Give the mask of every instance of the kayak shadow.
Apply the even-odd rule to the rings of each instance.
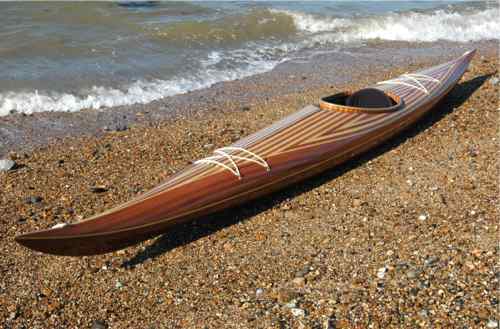
[[[309,191],[346,173],[391,150],[430,127],[462,105],[493,74],[486,74],[456,85],[448,95],[436,105],[435,110],[431,110],[417,123],[383,144],[321,174],[268,196],[248,202],[241,206],[232,208],[183,225],[175,227],[163,234],[130,259],[124,261],[121,266],[127,268],[132,268],[148,260],[153,259],[175,248],[197,240],[229,226],[243,222],[264,211],[274,207],[287,200]]]

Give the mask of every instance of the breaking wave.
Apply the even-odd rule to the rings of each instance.
[[[328,49],[352,43],[361,43],[371,40],[430,42],[441,40],[464,42],[500,38],[500,21],[498,17],[498,9],[480,8],[461,10],[440,9],[430,11],[411,11],[386,13],[378,16],[352,17],[330,17],[287,10],[271,9],[254,9],[244,14],[223,17],[202,21],[186,21],[176,22],[151,31],[155,37],[169,42],[194,43],[208,45],[212,47],[205,58],[198,58],[199,67],[188,72],[162,80],[150,80],[140,79],[125,86],[113,87],[95,86],[77,93],[41,91],[8,91],[0,92],[0,117],[16,111],[28,114],[45,111],[59,111],[70,112],[88,108],[94,109],[140,103],[146,103],[165,97],[207,87],[217,82],[233,80],[272,70],[276,65],[304,49],[322,50],[318,46],[324,46]]]
[[[498,7],[479,11],[459,12],[453,12],[441,9],[430,12],[413,12],[391,13],[382,16],[351,18],[330,18],[295,12],[274,10],[275,12],[284,13],[292,17],[296,27],[299,31],[315,34],[323,32],[322,36],[315,38],[324,42],[346,42],[372,40],[376,39],[394,41],[429,42],[441,40],[463,42],[493,39],[500,39],[500,24]]]
[[[218,62],[222,55],[213,51],[202,65],[203,69],[188,77],[179,77],[166,80],[160,80],[146,81],[140,80],[121,88],[115,88],[96,86],[84,92],[80,92],[86,96],[79,96],[68,93],[45,92],[37,91],[0,93],[0,117],[13,113],[19,113],[32,114],[38,112],[52,111],[61,112],[73,112],[85,109],[98,109],[104,107],[110,107],[134,104],[144,104],[161,98],[170,96],[208,87],[218,82],[233,80],[272,70],[280,61],[252,59],[247,59],[245,66],[231,70],[217,69],[213,67]]]

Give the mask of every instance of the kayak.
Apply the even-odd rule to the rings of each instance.
[[[343,92],[320,99],[319,104],[310,105],[259,131],[228,146],[216,149],[211,156],[195,161],[185,169],[170,177],[162,184],[124,204],[82,221],[70,224],[59,224],[49,229],[20,235],[15,238],[17,242],[31,249],[50,254],[76,256],[101,254],[124,248],[165,232],[175,225],[203,217],[218,211],[244,203],[320,173],[378,145],[414,123],[446,96],[457,83],[466,70],[476,50],[472,50],[449,62],[413,73],[405,74],[360,90]]]

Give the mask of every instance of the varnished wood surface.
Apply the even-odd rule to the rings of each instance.
[[[242,176],[241,180],[228,170],[209,163],[194,164],[168,179],[161,185],[122,205],[78,223],[59,228],[30,233],[16,237],[17,241],[29,248],[51,254],[80,256],[110,252],[133,244],[163,232],[174,225],[210,214],[272,192],[319,173],[381,143],[415,122],[449,92],[464,73],[474,53],[470,52],[453,61],[418,72],[439,79],[440,83],[429,81],[423,83],[429,93],[407,86],[386,84],[373,86],[387,92],[398,103],[398,108],[390,111],[345,111],[334,106],[320,107],[309,106],[260,131],[233,144],[255,153],[266,160],[270,167],[269,171],[257,164],[243,160],[236,161]],[[242,151],[231,151],[234,156]]]

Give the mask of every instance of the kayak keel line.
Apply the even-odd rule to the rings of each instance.
[[[17,242],[33,250],[56,255],[79,256],[100,254],[117,250],[134,244],[164,232],[173,226],[249,201],[320,173],[380,144],[414,123],[437,104],[455,86],[466,70],[476,51],[472,50],[449,62],[416,72],[380,82],[370,87],[353,92],[343,92],[322,98],[318,106],[310,105],[261,130],[230,145],[215,150],[213,155],[196,161],[185,169],[167,179],[164,183],[126,203],[77,223],[56,226],[50,229],[23,234],[16,237]]]

